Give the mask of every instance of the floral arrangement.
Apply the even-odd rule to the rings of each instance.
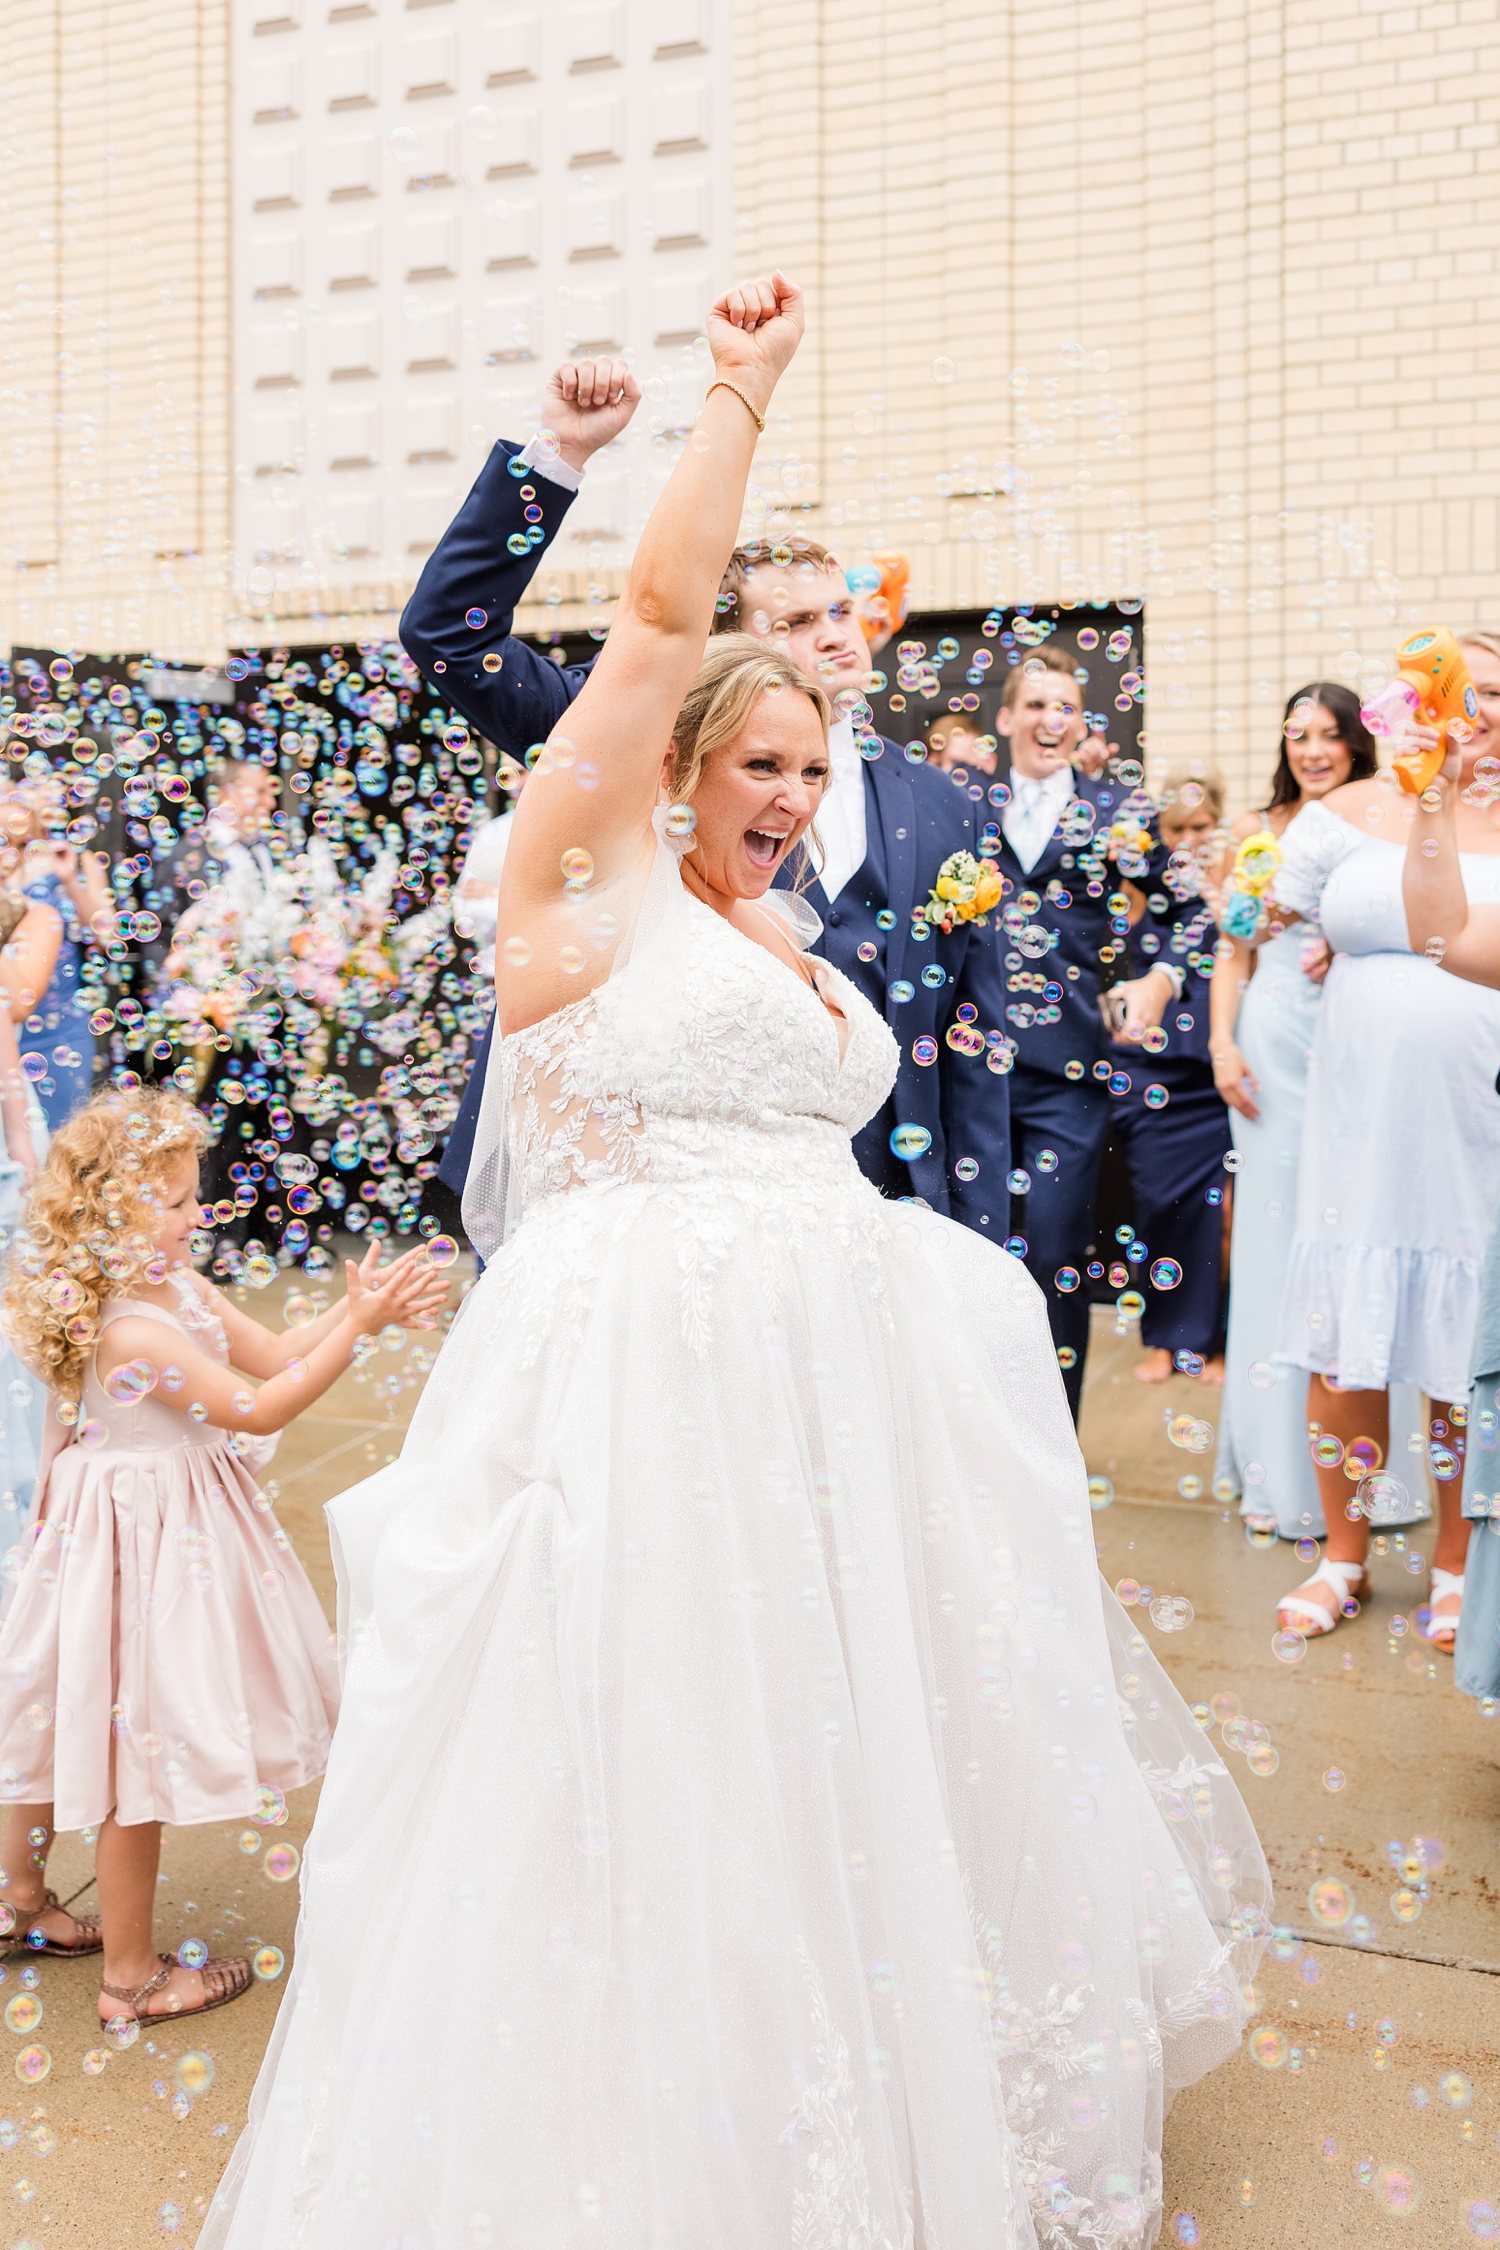
[[[1137,812],[1128,804],[1116,816],[1104,838],[1106,853],[1127,877],[1141,877],[1147,874],[1154,845],[1152,834]]]
[[[934,887],[925,906],[919,910],[922,920],[948,934],[957,922],[967,922],[994,909],[1002,898],[1002,881],[996,861],[976,858],[964,850],[951,854],[940,867]]]
[[[1281,863],[1281,846],[1272,832],[1264,828],[1245,838],[1238,849],[1220,913],[1220,930],[1230,938],[1247,940],[1254,937],[1261,921],[1265,895]]]
[[[390,909],[400,860],[396,851],[381,851],[358,883],[343,883],[327,841],[316,835],[305,852],[277,867],[267,884],[254,869],[241,869],[208,890],[183,916],[172,938],[159,1001],[170,1036],[183,1045],[202,1046],[220,1033],[243,1034],[261,1045],[270,1028],[256,1004],[270,987],[285,1006],[286,1047],[303,1072],[317,1074],[326,1067],[329,1038],[337,1027],[358,1032],[386,1053],[399,1053],[411,1043],[438,969],[434,954],[450,920],[447,904],[437,904],[391,927]]]

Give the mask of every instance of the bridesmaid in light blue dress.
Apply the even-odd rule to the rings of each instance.
[[[1308,1441],[1306,1372],[1278,1361],[1276,1350],[1285,1277],[1296,1220],[1298,1163],[1310,1051],[1322,996],[1321,979],[1305,972],[1303,958],[1321,943],[1303,922],[1252,943],[1222,939],[1213,979],[1211,1047],[1217,1088],[1228,1105],[1238,1164],[1235,1186],[1224,1390],[1216,1485],[1241,1495],[1241,1513],[1252,1531],[1296,1540],[1321,1538],[1326,1526]],[[1295,691],[1286,704],[1281,755],[1266,808],[1243,815],[1234,828],[1235,845],[1262,828],[1280,837],[1302,805],[1377,770],[1376,750],[1352,692],[1337,683],[1314,682]],[[1420,1399],[1408,1385],[1392,1393],[1392,1452],[1405,1448],[1407,1432],[1420,1428]],[[1422,1512],[1424,1478],[1411,1480]]]
[[[20,1542],[30,1513],[46,1419],[48,1393],[0,1336],[0,1616],[5,1611],[23,1559]],[[10,1246],[21,1223],[29,1179],[44,1157],[49,1137],[46,1121],[35,1091],[22,1074],[16,1032],[7,1011],[0,1009],[0,1267],[10,1253]]]

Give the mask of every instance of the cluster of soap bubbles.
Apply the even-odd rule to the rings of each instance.
[[[103,943],[86,949],[75,1009],[78,1042],[117,1083],[170,1079],[200,1103],[232,1158],[213,1224],[249,1238],[218,1245],[218,1270],[261,1287],[290,1259],[325,1272],[334,1229],[402,1236],[423,1228],[422,1193],[462,1094],[465,1060],[482,1032],[489,1000],[449,906],[472,829],[493,810],[492,780],[481,745],[395,643],[384,641],[322,649],[249,649],[229,661],[218,701],[173,698],[174,675],[152,662],[21,653],[0,666],[0,748],[12,779],[52,792],[65,842],[106,856],[114,916]],[[278,785],[268,844],[283,873],[315,845],[316,882],[374,903],[371,937],[319,983],[314,960],[321,926],[301,884],[306,934],[225,971],[214,1023],[166,1004],[172,982],[160,973],[171,933],[189,901],[171,875],[172,854],[203,833],[215,771],[225,760],[262,765]]]

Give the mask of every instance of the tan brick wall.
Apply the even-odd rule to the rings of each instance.
[[[0,476],[0,640],[108,650],[131,647],[198,656],[221,639],[227,534],[228,160],[226,125],[227,0],[0,0],[7,149],[3,267],[6,276]]]
[[[809,286],[814,325],[761,451],[762,496],[850,554],[889,543],[909,550],[922,605],[1146,594],[1152,761],[1208,750],[1242,802],[1269,769],[1284,691],[1316,673],[1373,678],[1407,620],[1500,618],[1494,568],[1498,458],[1490,387],[1500,360],[1500,307],[1495,306],[1500,49],[1481,0],[1388,11],[1346,0],[930,0],[715,0],[718,27],[734,17],[737,258],[747,268],[779,258]],[[9,299],[1,634],[208,655],[223,638],[229,292],[226,1],[0,2],[10,112],[6,274],[32,293]],[[395,614],[405,583],[350,588],[359,606]]]
[[[1471,2],[1387,12],[1343,0],[1245,6],[1244,0],[1021,0],[899,8],[840,0],[738,0],[739,245],[748,265],[780,255],[813,291],[814,333],[785,390],[794,423],[776,436],[823,471],[812,526],[848,553],[884,542],[909,549],[919,605],[1146,592],[1152,764],[1208,750],[1242,803],[1270,770],[1283,694],[1310,676],[1371,677],[1408,619],[1500,619],[1494,573],[1497,473],[1491,383],[1500,355],[1493,290],[1500,217],[1495,178],[1500,71],[1491,10]],[[938,478],[979,491],[1001,463],[1033,483],[991,504],[943,496]],[[955,362],[952,382],[933,380],[938,357]]]

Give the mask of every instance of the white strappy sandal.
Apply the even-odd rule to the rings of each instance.
[[[1465,1574],[1461,1572],[1456,1574],[1435,1566],[1431,1569],[1428,1602],[1429,1610],[1433,1609],[1439,1600],[1457,1595],[1460,1607],[1451,1614],[1440,1617],[1430,1614],[1421,1629],[1424,1639],[1444,1653],[1451,1655],[1454,1651],[1461,1614]]]
[[[1303,1584],[1305,1588],[1323,1583],[1337,1596],[1337,1610],[1333,1615],[1322,1605],[1305,1597],[1300,1588],[1279,1600],[1277,1605],[1278,1616],[1296,1614],[1292,1621],[1306,1639],[1333,1632],[1340,1618],[1356,1616],[1360,1600],[1369,1597],[1370,1585],[1364,1564],[1336,1562],[1325,1556]]]

